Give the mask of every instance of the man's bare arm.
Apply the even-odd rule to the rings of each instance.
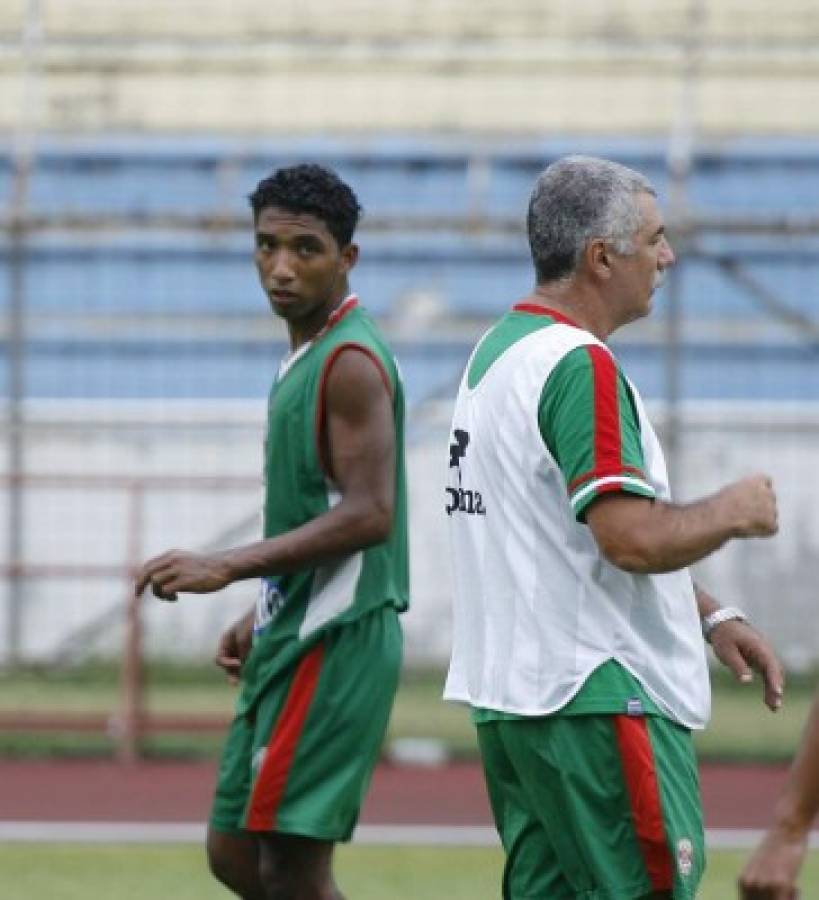
[[[329,372],[326,389],[326,447],[333,480],[341,496],[340,503],[323,515],[284,535],[231,551],[227,554],[233,580],[295,571],[319,564],[381,542],[389,536],[393,520],[395,477],[395,434],[391,398],[376,364],[361,351],[350,349],[340,353]]]
[[[747,863],[739,879],[740,897],[744,900],[792,900],[797,897],[796,882],[806,852],[810,827],[819,812],[819,694],[814,701],[801,743],[783,790],[776,804],[774,824]]]
[[[625,570],[640,574],[659,573],[677,570],[701,560],[733,538],[770,536],[777,531],[776,502],[770,479],[763,475],[756,475],[731,484],[715,494],[690,504],[674,504],[623,493],[605,494],[594,501],[587,511],[586,520],[603,554],[615,565]]]
[[[284,574],[322,564],[385,540],[392,529],[394,503],[396,450],[392,400],[378,366],[364,353],[351,347],[343,351],[334,361],[327,377],[325,397],[326,449],[333,480],[341,496],[340,502],[325,513],[286,534],[230,550],[205,556],[181,551],[170,551],[145,563],[136,584],[138,594],[150,584],[155,595],[163,599],[174,599],[177,592],[209,592],[218,590],[235,581],[270,574]]]
[[[676,505],[625,494],[605,494],[590,506],[586,518],[601,551],[614,565],[637,574],[659,573],[680,569],[704,558],[733,538],[773,535],[777,529],[776,501],[769,478],[759,475],[733,483],[714,495],[688,505]],[[781,707],[784,687],[784,674],[776,655],[764,637],[745,621],[729,620],[715,626],[709,638],[717,658],[743,682],[751,681],[753,669],[761,673],[764,703],[774,712]],[[700,619],[720,608],[716,600],[700,587],[694,586]]]

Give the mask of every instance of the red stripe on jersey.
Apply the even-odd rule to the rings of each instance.
[[[617,387],[617,368],[611,355],[606,349],[596,345],[584,347],[591,358],[593,371],[594,439],[594,471],[610,474],[620,473],[622,469],[621,436]]]
[[[613,719],[636,833],[641,849],[647,873],[653,891],[670,890],[673,886],[673,862],[667,839],[663,818],[655,762],[645,718],[616,715]]]
[[[375,365],[391,398],[393,393],[391,382],[382,362],[375,352],[366,346],[353,342],[346,342],[336,347],[328,356],[324,363],[320,378],[315,414],[315,430],[316,450],[321,467],[328,477],[333,477],[330,461],[325,452],[325,448],[329,446],[328,442],[324,440],[324,432],[326,425],[325,397],[327,380],[333,364],[343,351],[353,349],[365,354]]]
[[[349,295],[328,317],[327,321],[322,329],[313,339],[314,341],[335,325],[354,308],[358,306],[359,301],[356,295]]]
[[[246,826],[247,830],[266,831],[275,827],[278,808],[285,789],[297,746],[319,678],[323,657],[323,644],[319,643],[299,663],[284,706],[268,743],[260,770],[251,797]]]
[[[512,307],[513,311],[518,312],[524,312],[537,315],[548,316],[558,322],[579,328],[580,326],[566,315],[552,308],[533,303],[520,302]]]

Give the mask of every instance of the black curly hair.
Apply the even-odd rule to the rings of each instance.
[[[275,170],[270,176],[260,181],[253,193],[248,196],[256,222],[263,209],[277,207],[291,212],[309,214],[321,220],[341,248],[350,244],[362,210],[354,192],[335,172],[316,164],[301,164]]]

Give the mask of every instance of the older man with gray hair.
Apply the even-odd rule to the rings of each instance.
[[[691,730],[704,727],[710,712],[710,695],[703,636],[742,682],[761,671],[766,705],[775,710],[781,703],[783,677],[773,652],[736,607],[723,607],[693,582],[686,568],[734,538],[769,536],[777,531],[776,501],[769,478],[754,474],[694,503],[672,501],[661,449],[637,391],[605,343],[615,329],[649,313],[653,294],[674,261],[653,187],[644,176],[612,161],[576,156],[558,160],[540,175],[530,201],[527,225],[537,285],[482,337],[467,363],[453,417],[446,499],[455,577],[453,651],[444,697],[472,707],[494,818],[506,853],[502,895],[508,900],[646,900],[650,898],[694,898],[704,865],[703,827]]]

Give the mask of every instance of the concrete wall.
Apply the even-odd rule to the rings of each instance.
[[[29,410],[32,423],[27,452],[28,472],[154,479],[159,476],[246,477],[247,483],[229,490],[155,487],[146,491],[143,520],[138,530],[140,558],[171,547],[196,548],[227,546],[256,539],[260,529],[262,404],[119,404],[115,415],[89,404],[40,405]],[[819,485],[811,476],[819,433],[819,408],[807,407],[780,409],[712,405],[690,409],[683,444],[680,499],[690,499],[717,488],[729,480],[761,469],[773,475],[781,502],[781,533],[773,540],[736,542],[699,567],[697,577],[723,602],[743,606],[773,639],[790,665],[797,668],[819,662],[819,636],[814,626],[819,576]],[[23,649],[26,658],[49,659],[85,626],[98,620],[101,624],[74,643],[73,651],[116,654],[121,644],[121,612],[128,587],[125,570],[129,557],[128,492],[109,483],[98,490],[88,486],[33,488],[26,492],[24,545],[27,564],[73,566],[111,564],[124,567],[121,577],[41,577],[24,580]],[[423,424],[408,451],[410,493],[413,609],[406,619],[408,661],[445,661],[449,647],[449,576],[442,488],[450,402],[423,410]],[[178,604],[146,600],[147,648],[150,653],[209,658],[221,626],[255,601],[255,585],[247,582],[215,596],[186,596]],[[7,543],[7,495],[0,492],[0,549]],[[9,582],[0,582],[0,634],[5,634]]]

